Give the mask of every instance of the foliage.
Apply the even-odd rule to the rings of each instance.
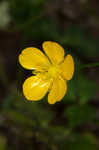
[[[0,54],[0,103],[1,101],[0,110],[0,150],[20,150],[24,149],[35,150],[66,150],[77,150],[81,149],[90,150],[99,150],[99,133],[98,135],[99,127],[99,101],[98,103],[99,95],[97,91],[99,79],[98,78],[99,74],[98,67],[93,66],[85,69],[81,69],[84,64],[90,63],[97,62],[98,58],[99,51],[99,47],[97,35],[99,35],[99,24],[97,12],[98,12],[98,4],[92,2],[86,1],[61,1],[61,5],[58,0],[53,1],[45,0],[8,0],[7,3],[4,0],[0,1],[0,9],[2,6],[2,2],[6,3],[3,7],[7,11],[2,11],[0,16],[1,16],[0,27],[1,31],[0,38],[1,43]],[[22,94],[22,90],[21,87],[25,77],[27,77],[27,74],[24,69],[21,68],[18,63],[18,55],[23,48],[30,46],[35,46],[41,48],[39,45],[45,40],[53,40],[59,42],[64,48],[66,52],[71,54],[75,60],[75,74],[73,79],[69,81],[67,93],[61,102],[54,105],[48,105],[46,95],[42,101],[35,102],[27,101]],[[75,18],[70,17],[70,15],[75,15]],[[13,53],[14,51],[16,56],[14,57]],[[3,22],[4,17],[6,21]],[[76,15],[75,14],[81,14],[77,16]],[[65,10],[63,9],[65,6]]]

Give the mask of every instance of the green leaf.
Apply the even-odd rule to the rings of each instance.
[[[90,139],[90,138],[84,135],[85,136],[77,135],[79,136],[74,136],[72,140],[73,141],[70,141],[66,142],[66,148],[69,150],[98,150],[97,145],[96,147],[96,142],[95,142],[91,140]],[[95,137],[93,135],[93,139],[96,141]],[[92,135],[91,136],[92,138]]]
[[[68,29],[67,28],[65,32],[64,30],[64,33],[60,39],[61,42],[68,45],[72,45],[71,46],[76,48],[77,52],[78,52],[83,55],[89,57],[87,58],[92,57],[92,58],[98,55],[96,54],[99,54],[99,50],[98,52],[99,47],[98,40],[97,40],[90,36],[86,30],[87,29],[82,28],[84,29],[78,27],[75,25],[71,25]]]
[[[38,102],[27,101],[21,93],[15,89],[13,89],[9,94],[7,98],[6,100],[5,98],[5,101],[2,106],[3,112],[3,113],[7,115],[9,119],[13,121],[13,122],[17,122],[17,124],[24,124],[26,127],[29,123],[30,126],[33,122],[33,124],[37,124],[42,127],[47,127],[49,123],[52,119],[53,118],[53,114],[52,111],[47,108],[45,108],[40,104],[42,103],[38,101]],[[34,120],[34,122],[31,121]]]
[[[95,120],[96,116],[96,112],[94,108],[89,105],[77,105],[75,106],[71,106],[66,109],[65,108],[64,115],[67,116],[69,126],[72,127],[73,127],[83,124],[81,123],[89,122],[93,122],[91,121]]]
[[[68,88],[67,93],[64,99],[64,101],[65,103],[70,102],[74,103],[78,102],[82,104],[85,104],[91,100],[92,100],[93,96],[94,97],[96,90],[97,87],[95,81],[88,78],[87,75],[86,75],[79,69],[81,65],[78,60],[74,57],[75,65],[75,72],[72,80],[67,83],[68,84]]]

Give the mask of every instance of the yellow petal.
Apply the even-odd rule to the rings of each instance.
[[[54,64],[58,64],[63,61],[64,57],[64,50],[58,43],[49,41],[47,41],[43,43],[43,48],[46,54],[49,58],[52,63]]]
[[[60,68],[61,70],[62,76],[67,80],[71,80],[72,76],[73,78],[74,70],[74,63],[73,59],[71,55],[67,55],[64,60],[64,61],[61,66]]]
[[[45,67],[48,67],[50,63],[46,56],[39,50],[40,49],[30,47],[25,49],[24,49],[20,55],[19,56],[19,61],[22,66],[27,69],[38,69],[39,71],[45,69],[47,68]]]
[[[48,100],[49,104],[53,104],[56,103],[56,102],[61,100],[64,96],[67,91],[67,86],[66,81],[61,77],[59,77],[55,79],[54,78],[53,83],[51,89],[48,95]]]
[[[27,99],[28,100],[38,101],[39,100],[43,98],[47,92],[50,85],[50,82],[49,81],[44,79],[43,76],[44,75],[39,75],[35,76],[32,76],[26,79],[23,85],[23,91],[24,95]]]

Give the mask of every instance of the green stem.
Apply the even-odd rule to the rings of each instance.
[[[6,29],[7,32],[12,32],[23,31],[30,25],[36,21],[37,21],[44,17],[45,16],[47,15],[44,13],[46,12],[42,11],[36,16],[32,16],[26,23],[18,25],[18,26],[11,29]]]
[[[81,66],[80,69],[88,68],[95,67],[99,67],[99,62],[95,63],[86,64]]]

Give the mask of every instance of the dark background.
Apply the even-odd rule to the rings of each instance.
[[[85,64],[89,64],[99,62],[99,0],[0,0],[0,150],[20,150],[24,149],[35,150],[99,150],[99,67],[80,68]],[[62,45],[66,51],[66,53],[70,53],[73,57],[75,61],[75,73],[73,79],[68,82],[68,92],[61,102],[57,103],[54,105],[49,105],[47,101],[47,96],[45,96],[43,100],[36,102],[30,102],[25,99],[22,92],[22,84],[26,78],[32,74],[31,71],[25,70],[18,64],[18,56],[23,49],[30,46],[34,46],[41,49],[42,42],[48,40],[55,41]]]

